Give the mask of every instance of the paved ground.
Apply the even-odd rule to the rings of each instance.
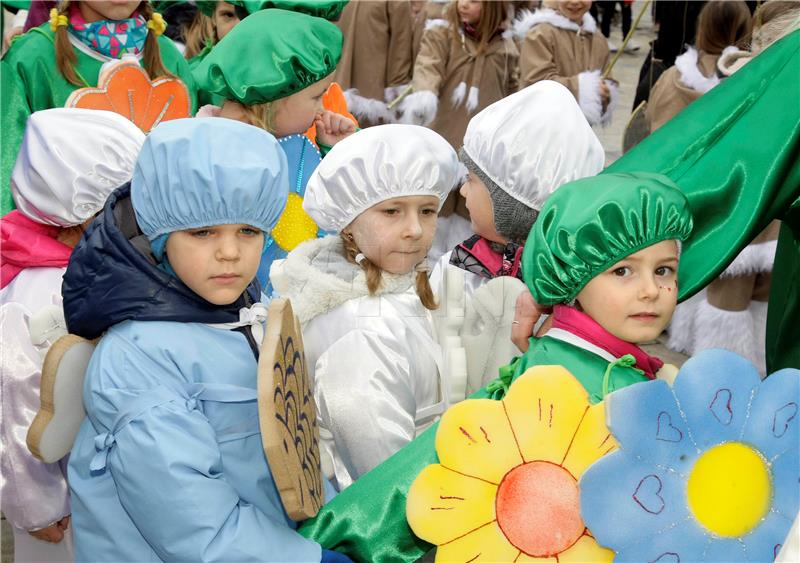
[[[632,53],[625,52],[620,55],[612,70],[612,76],[620,83],[619,90],[619,97],[611,123],[606,126],[595,129],[605,149],[607,166],[622,155],[622,142],[624,131],[629,119],[640,69],[647,54],[649,41],[654,37],[652,19],[648,8],[634,33],[631,44],[638,45],[640,49]],[[612,26],[610,39],[615,45],[620,46],[622,42],[622,33],[619,24]],[[635,19],[645,3],[637,0],[633,5],[633,18]]]

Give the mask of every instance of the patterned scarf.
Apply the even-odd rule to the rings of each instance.
[[[110,58],[117,59],[127,53],[137,55],[143,51],[148,31],[146,19],[135,11],[131,17],[123,20],[100,20],[95,22],[87,23],[81,14],[78,5],[73,3],[70,7],[69,32],[94,51]]]

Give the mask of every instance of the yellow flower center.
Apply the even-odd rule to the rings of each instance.
[[[318,228],[311,217],[306,213],[302,206],[303,200],[299,194],[294,193],[290,193],[284,210],[278,222],[271,233],[275,241],[282,250],[289,252],[302,242],[312,239],[317,235]]]
[[[584,534],[585,526],[580,515],[580,501],[577,480],[564,467],[545,461],[534,461],[517,466],[506,474],[499,486],[496,497],[496,513],[498,525],[510,543],[528,555],[536,557],[551,557],[569,548]]]
[[[688,480],[688,498],[690,509],[699,522],[714,534],[725,537],[739,537],[753,529],[765,515],[771,502],[771,486],[769,470],[762,456],[749,446],[738,442],[732,442],[715,446],[704,453],[694,465]]]

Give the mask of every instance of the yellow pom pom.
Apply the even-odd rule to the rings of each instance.
[[[49,20],[51,31],[56,32],[58,27],[66,27],[68,24],[68,19],[66,15],[60,15],[57,9],[55,8],[50,10],[50,18]]]
[[[160,13],[154,12],[151,18],[147,23],[147,27],[151,30],[158,36],[162,35],[167,28],[167,24]]]

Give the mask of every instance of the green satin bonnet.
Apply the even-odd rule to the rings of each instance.
[[[193,74],[199,89],[247,105],[266,103],[289,96],[321,80],[333,72],[341,56],[343,37],[336,25],[324,19],[286,10],[265,9],[248,16],[216,45],[201,64],[194,69]]]
[[[523,253],[522,269],[525,282],[539,305],[550,305],[571,302],[590,280],[627,256],[665,240],[685,240],[691,233],[693,222],[687,198],[668,177],[654,173],[617,173],[585,178],[566,184],[558,189],[549,197],[528,237]]]

